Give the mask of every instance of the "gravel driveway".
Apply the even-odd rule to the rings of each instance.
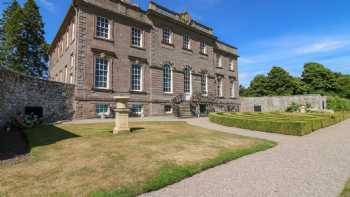
[[[247,156],[220,166],[205,171],[194,176],[155,192],[144,194],[144,197],[215,197],[227,196],[234,197],[266,197],[270,196],[283,197],[336,197],[341,191],[346,181],[350,176],[350,120],[345,121],[337,125],[323,129],[306,136],[302,137],[289,136],[244,130],[217,125],[209,122],[207,118],[189,119],[188,123],[198,126],[242,135],[273,140],[280,144],[276,147],[266,151]]]

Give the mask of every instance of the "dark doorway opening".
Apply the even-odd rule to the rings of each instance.
[[[42,118],[43,116],[43,109],[42,107],[32,106],[27,106],[29,107],[25,107],[25,115],[30,115],[32,114],[38,117],[38,118]]]

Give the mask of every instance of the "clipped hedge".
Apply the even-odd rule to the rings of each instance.
[[[310,133],[321,128],[327,127],[342,121],[350,117],[350,113],[338,112],[334,114],[326,113],[310,113],[306,114],[296,113],[233,113],[222,113],[210,113],[209,116],[210,121],[219,124],[227,126],[253,130],[291,135],[302,136]]]

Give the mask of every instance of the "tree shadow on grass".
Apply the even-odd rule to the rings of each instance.
[[[48,125],[46,126],[42,126],[28,130],[25,132],[27,136],[29,144],[31,148],[53,144],[63,140],[72,139],[70,138],[82,137],[61,128],[57,127],[53,125]]]

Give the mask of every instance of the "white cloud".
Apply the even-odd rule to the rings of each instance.
[[[348,45],[349,44],[348,41],[344,40],[329,40],[331,41],[326,41],[314,43],[310,45],[303,46],[296,49],[296,53],[299,54],[306,54],[317,53],[333,51],[344,47]]]
[[[46,9],[52,12],[55,10],[55,6],[54,6],[53,2],[52,2],[49,0],[40,0],[40,2],[44,5]]]

